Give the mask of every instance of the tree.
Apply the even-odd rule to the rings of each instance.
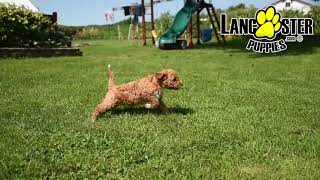
[[[232,6],[227,9],[227,11],[231,11],[241,9],[245,9],[246,7],[244,3],[241,3],[235,6]]]

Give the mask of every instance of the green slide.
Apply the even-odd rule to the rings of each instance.
[[[186,0],[186,2],[183,8],[179,11],[175,17],[173,22],[169,29],[163,34],[160,37],[158,41],[158,47],[161,48],[165,47],[166,45],[175,44],[177,43],[177,38],[178,38],[183,34],[187,27],[191,19],[193,13],[197,11],[198,5],[194,0]]]

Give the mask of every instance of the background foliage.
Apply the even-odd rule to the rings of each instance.
[[[32,12],[23,8],[15,7],[11,5],[6,5],[0,4],[0,47],[7,46],[11,47],[15,46],[24,47],[49,47],[71,45],[71,40],[68,36],[81,40],[92,39],[118,39],[120,34],[120,39],[127,39],[127,37],[131,20],[127,19],[123,21],[109,25],[74,26],[59,26],[59,32],[54,31],[53,25],[50,20],[41,14]],[[220,13],[226,13],[228,16],[228,24],[231,17],[237,18],[250,17],[254,17],[257,9],[253,6],[245,6],[245,4],[240,3],[239,5],[233,6],[225,10],[220,9],[216,9],[217,16],[220,17]],[[318,36],[320,33],[320,7],[313,7],[311,11],[307,14],[297,11],[287,11],[281,12],[283,17],[293,18],[294,17],[311,17],[314,21],[314,34]],[[165,12],[160,17],[155,20],[155,29],[157,34],[161,34],[167,30],[171,24],[174,18],[169,12]],[[201,13],[200,18],[204,21],[201,21],[201,31],[206,28],[210,28],[211,24],[206,13]],[[150,23],[146,23],[147,33],[147,37],[151,37]],[[193,21],[193,34],[196,35],[196,21]],[[233,36],[229,38],[243,38],[239,36]],[[141,31],[141,23],[139,27]],[[135,37],[139,38],[139,35]],[[195,14],[193,18],[195,19]]]
[[[59,28],[67,34],[74,33],[76,39],[118,39],[118,26],[121,34],[121,39],[126,39],[128,34],[128,30],[131,21],[130,18],[123,21],[109,25],[95,25],[76,27],[72,27],[64,26]],[[221,13],[226,13],[228,18],[228,24],[231,18],[243,18],[247,17],[250,18],[254,17],[257,10],[257,8],[252,5],[247,6],[242,3],[235,6],[232,6],[225,10],[219,9],[214,10],[219,18]],[[291,18],[298,17],[311,17],[314,21],[314,34],[319,36],[320,32],[320,7],[313,7],[311,11],[307,14],[305,14],[300,11],[294,11],[290,10],[281,12],[283,17]],[[175,17],[168,12],[164,12],[160,17],[155,20],[155,30],[157,34],[161,34],[167,30],[173,21],[174,18]],[[201,31],[206,28],[210,28],[211,24],[207,14],[204,10],[200,15],[200,19],[202,19],[200,27]],[[196,35],[196,16],[194,13],[193,18],[193,34]],[[147,33],[147,37],[151,37],[150,28],[150,23],[148,22],[146,23]],[[244,38],[239,36],[232,36],[231,39],[238,38]],[[141,30],[141,23],[140,28]]]
[[[306,14],[305,14],[301,11],[297,11],[291,10],[281,11],[282,17],[283,18],[311,18],[313,19],[313,23],[314,33],[317,37],[318,36],[320,35],[320,15],[319,17],[320,11],[320,7],[317,7],[315,6],[311,8],[311,11]]]
[[[65,36],[63,32],[56,32],[54,29],[54,25],[49,18],[39,13],[33,12],[25,8],[12,5],[8,4],[0,4],[0,47],[51,47],[62,46],[70,44],[71,40]]]
[[[314,30],[314,34],[318,36],[320,35],[320,7],[313,7],[309,13],[308,16],[313,19],[314,25],[313,23]]]

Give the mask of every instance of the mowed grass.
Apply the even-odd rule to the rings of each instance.
[[[91,41],[91,46],[83,47],[84,57],[68,57],[9,59],[0,59],[0,179],[33,178],[54,178],[58,179],[83,178],[168,179],[245,179],[249,178],[268,179],[288,178],[293,179],[320,179],[320,48],[313,48],[309,52],[291,53],[284,53],[276,55],[257,55],[240,49],[218,48],[207,48],[163,51],[152,47],[141,47],[136,43],[124,41]],[[107,113],[94,125],[90,121],[90,112],[106,93],[106,70],[108,64],[112,64],[118,84],[138,79],[165,68],[176,69],[185,85],[178,91],[165,91],[164,100],[171,110],[170,114],[164,115],[155,110],[147,110],[143,108],[119,108]]]

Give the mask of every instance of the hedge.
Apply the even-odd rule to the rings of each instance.
[[[23,7],[19,7],[14,5],[0,3],[0,47],[56,47],[70,45],[71,39],[65,36],[63,33],[55,31],[54,25],[49,18],[39,13],[36,13]]]

